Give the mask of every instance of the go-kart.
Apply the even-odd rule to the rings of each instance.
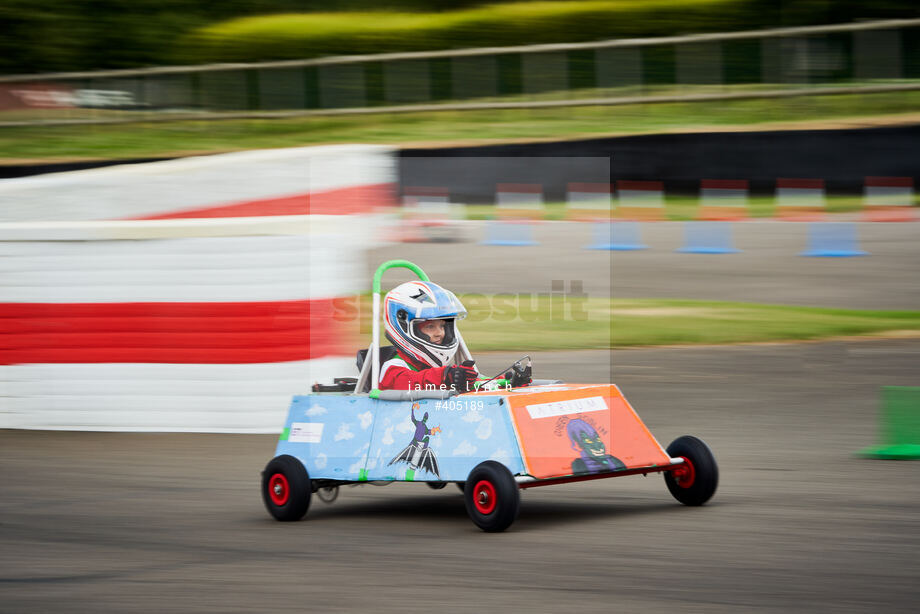
[[[615,385],[566,383],[556,380],[532,380],[525,386],[511,387],[514,374],[529,376],[529,359],[519,361],[472,392],[459,394],[452,390],[379,390],[380,351],[379,340],[381,279],[386,270],[399,267],[411,270],[423,281],[429,281],[422,269],[409,261],[395,260],[380,265],[373,278],[372,339],[357,379],[339,378],[330,386],[314,386],[315,393],[293,398],[275,454],[262,473],[262,496],[271,516],[282,521],[300,520],[307,513],[313,493],[328,503],[336,498],[340,486],[368,483],[421,482],[436,490],[452,482],[462,488],[467,512],[474,523],[485,532],[506,530],[519,514],[521,489],[637,474],[662,473],[669,492],[681,503],[695,507],[709,501],[718,484],[718,467],[709,446],[694,436],[679,437],[663,450]],[[454,360],[458,364],[473,359],[458,330],[459,347]]]

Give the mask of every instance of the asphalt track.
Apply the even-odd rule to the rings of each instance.
[[[739,254],[686,254],[675,251],[685,245],[684,222],[640,223],[640,239],[649,249],[634,251],[612,251],[583,249],[593,242],[590,223],[539,222],[532,234],[538,245],[525,247],[487,246],[478,244],[486,235],[483,221],[464,224],[457,231],[458,243],[405,243],[372,250],[368,265],[369,271],[388,258],[406,258],[421,265],[433,280],[445,283],[456,292],[551,293],[551,280],[563,280],[567,289],[573,281],[580,281],[588,296],[624,298],[682,298],[865,309],[920,309],[920,223],[856,223],[857,241],[868,257],[824,258],[800,256],[808,245],[809,223],[766,221],[732,223],[731,235]],[[393,272],[386,279],[400,279],[399,273]]]
[[[483,534],[466,518],[461,495],[453,486],[439,491],[407,484],[345,488],[332,506],[315,500],[304,522],[282,524],[269,519],[259,498],[259,472],[273,453],[275,437],[190,434],[139,434],[0,431],[0,612],[47,612],[520,611],[736,612],[741,611],[916,611],[920,573],[920,476],[916,463],[855,459],[852,452],[875,441],[879,385],[916,383],[920,341],[898,340],[613,352],[612,375],[662,443],[689,432],[710,443],[720,463],[721,485],[710,505],[689,509],[672,500],[659,476],[635,476],[524,491],[521,516],[506,534]],[[603,381],[610,374],[606,352],[545,353],[535,356],[539,374]],[[500,367],[510,356],[489,355],[480,362],[487,368]]]
[[[917,463],[858,459],[853,452],[876,441],[879,386],[918,384],[920,341],[907,339],[614,351],[538,353],[534,358],[538,377],[617,382],[663,445],[682,434],[697,434],[712,446],[720,464],[721,484],[712,502],[701,508],[685,508],[671,499],[660,476],[636,476],[524,491],[521,516],[506,534],[482,534],[466,517],[460,493],[452,486],[440,491],[407,484],[345,488],[332,506],[315,500],[305,522],[284,524],[271,520],[259,499],[259,472],[274,452],[274,436],[0,431],[0,612],[42,612],[527,611],[724,612],[755,611],[914,612],[920,596],[920,477]],[[416,261],[458,291],[548,292],[551,279],[582,280],[588,294],[613,291],[614,296],[682,296],[857,307],[916,308],[918,304],[916,225],[874,225],[862,234],[871,258],[802,259],[804,229],[763,222],[740,228],[735,238],[744,252],[730,256],[681,255],[671,251],[680,244],[680,225],[665,224],[647,229],[648,250],[629,254],[572,249],[584,227],[561,233],[550,223],[537,230],[542,245],[534,248],[473,248],[473,243],[398,246],[375,251],[373,257],[405,257]],[[484,371],[497,370],[515,357],[498,354],[479,357]]]

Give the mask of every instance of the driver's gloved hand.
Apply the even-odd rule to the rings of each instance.
[[[443,383],[449,387],[460,392],[468,392],[474,389],[473,383],[477,380],[478,374],[476,370],[471,366],[452,366],[444,369],[443,374]]]
[[[521,370],[513,369],[505,373],[505,379],[509,381],[512,388],[514,388],[528,385],[533,381],[531,376],[532,370],[529,366]]]

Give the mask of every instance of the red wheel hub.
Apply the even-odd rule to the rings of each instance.
[[[682,488],[690,488],[693,484],[695,480],[695,469],[693,463],[686,457],[681,457],[684,462],[678,467],[673,470],[672,474],[675,479],[678,486]]]
[[[268,486],[270,499],[275,505],[282,506],[288,502],[290,495],[290,489],[288,481],[284,475],[280,473],[276,473],[271,476]]]
[[[473,499],[476,510],[480,513],[486,515],[490,514],[495,510],[497,503],[496,491],[494,485],[489,480],[481,480],[475,486],[473,492]]]

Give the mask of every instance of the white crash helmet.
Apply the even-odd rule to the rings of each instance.
[[[456,331],[456,320],[466,317],[467,313],[462,304],[453,293],[432,282],[412,281],[398,286],[385,295],[383,306],[386,338],[417,368],[438,367],[449,365],[458,350],[459,341]],[[419,328],[427,320],[445,320],[445,336],[440,344],[435,344]]]

